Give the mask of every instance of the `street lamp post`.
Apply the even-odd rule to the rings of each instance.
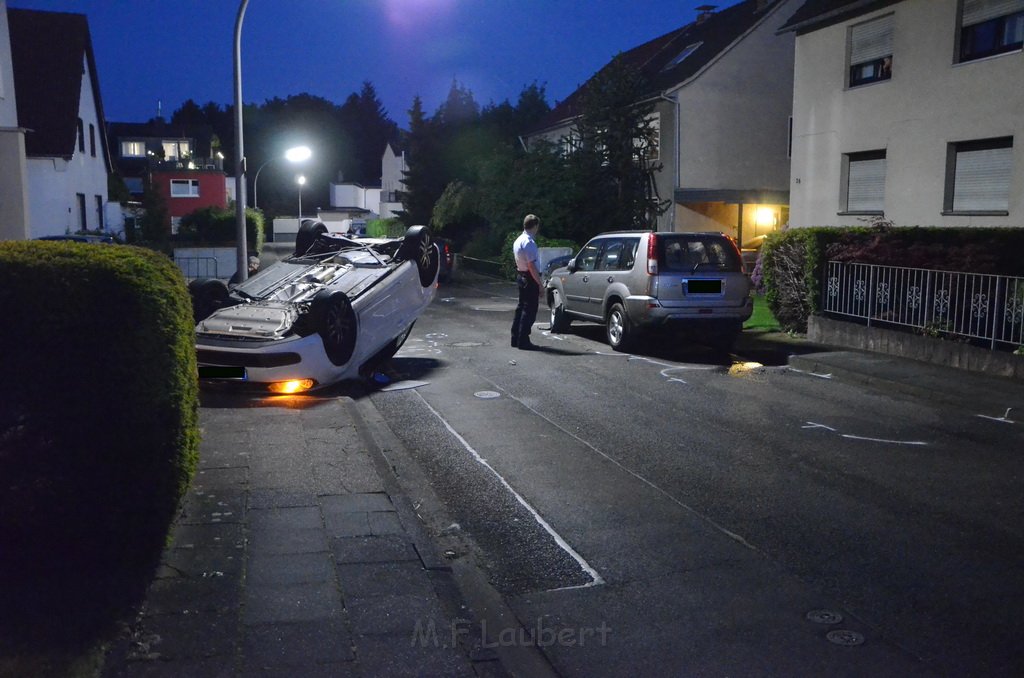
[[[234,92],[236,175],[235,181],[236,191],[236,236],[237,248],[236,257],[238,281],[243,283],[248,277],[248,256],[246,238],[246,222],[245,161],[243,141],[243,111],[241,73],[241,31],[248,0],[241,0],[235,23],[233,60],[234,70]]]
[[[298,190],[298,226],[301,230],[302,222],[302,188],[306,181],[306,178],[302,175],[297,176]]]
[[[312,153],[311,149],[306,146],[299,146],[288,149],[283,156],[275,156],[267,160],[259,167],[254,179],[254,200],[253,209],[258,208],[257,197],[258,199],[258,180],[260,172],[271,162],[283,158],[293,163],[305,161],[311,157]]]

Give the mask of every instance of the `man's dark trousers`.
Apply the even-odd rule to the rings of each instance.
[[[517,276],[517,282],[519,290],[519,301],[515,312],[511,337],[513,346],[530,346],[530,333],[538,312],[539,298],[539,285],[528,272],[524,274],[520,272]]]

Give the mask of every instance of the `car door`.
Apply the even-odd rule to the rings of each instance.
[[[593,295],[591,287],[598,259],[600,255],[603,243],[601,240],[592,240],[585,245],[576,257],[574,265],[562,284],[565,295],[565,308],[571,312],[590,316],[595,315],[592,309],[591,299]]]
[[[588,306],[590,314],[603,317],[605,300],[608,296],[607,292],[609,287],[622,277],[622,268],[629,256],[629,252],[625,238],[610,238],[605,240],[604,244],[595,267],[595,274],[591,279],[590,290],[590,297]]]

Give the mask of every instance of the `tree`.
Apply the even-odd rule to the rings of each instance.
[[[435,203],[440,197],[446,184],[440,165],[440,148],[436,127],[423,113],[421,98],[416,96],[410,111],[410,128],[407,141],[408,149],[407,162],[408,168],[404,174],[404,189],[402,197],[403,211],[400,216],[406,225],[425,224],[430,222]]]
[[[140,221],[141,240],[147,245],[157,250],[166,250],[169,237],[169,230],[170,216],[164,197],[155,186],[151,178],[147,178],[142,198],[142,206],[144,213]]]
[[[574,133],[579,142],[580,151],[574,155],[578,171],[599,190],[599,196],[608,190],[607,199],[603,200],[611,228],[653,228],[658,215],[664,212],[668,203],[657,196],[653,176],[662,166],[650,160],[651,147],[657,137],[650,116],[654,106],[649,89],[641,73],[623,60],[619,55],[586,84],[581,96],[582,114],[574,126]]]

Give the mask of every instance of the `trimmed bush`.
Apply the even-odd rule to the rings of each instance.
[[[762,248],[759,264],[769,306],[782,328],[791,331],[806,332],[808,316],[821,308],[821,282],[826,263],[831,260],[952,271],[1021,276],[1024,272],[1024,228],[870,227],[838,228],[834,226],[790,229],[769,235]]]
[[[165,255],[130,246],[32,241],[0,243],[0,311],[5,319],[0,345],[6,372],[0,387],[0,633],[33,636],[53,630],[66,640],[101,632],[96,626],[111,620],[111,610],[129,604],[144,591],[146,580],[158,559],[179,501],[195,470],[198,446],[198,393],[191,307],[183,275]]]
[[[234,244],[237,240],[237,217],[234,210],[216,207],[207,207],[195,211],[182,217],[177,237],[177,242],[191,242],[203,245],[223,245]],[[265,239],[265,226],[263,212],[248,207],[245,212],[246,218],[246,241],[248,251],[257,253],[261,252]]]

